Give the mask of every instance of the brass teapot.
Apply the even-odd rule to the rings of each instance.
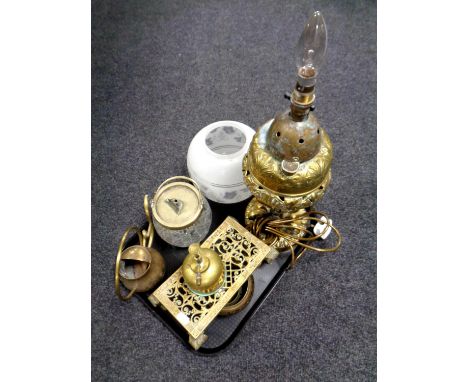
[[[182,267],[182,272],[185,282],[191,291],[198,295],[205,296],[213,294],[221,287],[223,286],[225,278],[225,271],[223,262],[218,254],[214,250],[207,248],[201,248],[199,243],[190,244],[188,251],[189,252],[184,261]]]
[[[165,271],[165,262],[162,256],[152,245],[154,238],[154,227],[151,218],[148,196],[144,197],[144,208],[146,217],[148,221],[148,229],[143,231],[140,227],[133,226],[128,228],[121,239],[116,259],[114,284],[116,294],[120,299],[125,301],[130,299],[136,292],[146,292],[154,288],[163,278]],[[133,232],[136,233],[140,243],[124,249],[128,235]],[[120,281],[130,292],[126,295],[122,294],[120,288]]]

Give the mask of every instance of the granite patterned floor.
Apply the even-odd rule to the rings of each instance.
[[[225,352],[212,357],[201,357],[189,352],[137,299],[123,304],[113,294],[113,266],[116,247],[123,228],[142,219],[142,196],[170,176],[186,174],[185,156],[191,138],[201,127],[218,120],[232,119],[256,127],[288,106],[282,95],[294,85],[294,47],[311,9],[310,1],[188,1],[93,1],[92,6],[92,363],[92,378],[96,381],[375,381],[376,374],[376,3],[372,1],[315,1],[315,8],[320,9],[326,18],[329,35],[328,55],[317,85],[317,116],[333,141],[335,152],[332,183],[319,207],[330,214],[345,238],[339,253],[320,256],[309,253],[292,272],[288,272],[267,300]]]

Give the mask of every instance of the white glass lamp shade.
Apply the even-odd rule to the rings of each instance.
[[[218,121],[203,128],[194,137],[189,147],[187,157],[187,166],[190,177],[198,183],[203,194],[209,199],[215,202],[227,204],[240,202],[251,196],[249,191],[244,182],[242,172],[242,160],[247,152],[255,132],[252,128],[242,123],[234,121]]]

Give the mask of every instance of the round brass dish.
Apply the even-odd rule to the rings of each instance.
[[[248,279],[234,296],[219,313],[220,316],[225,316],[232,315],[239,312],[247,306],[251,299],[253,295],[254,287],[254,279],[251,275]]]

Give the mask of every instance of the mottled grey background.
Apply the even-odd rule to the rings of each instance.
[[[317,86],[317,115],[332,139],[335,149],[332,183],[319,207],[330,214],[344,236],[344,245],[338,253],[321,256],[309,253],[292,272],[288,272],[265,302],[226,351],[213,357],[200,357],[190,352],[137,300],[122,304],[113,294],[113,265],[118,241],[125,227],[142,219],[142,196],[168,177],[186,173],[185,155],[192,136],[202,127],[217,120],[232,119],[256,127],[288,106],[282,95],[294,85],[294,47],[312,7],[311,1],[96,1],[92,3],[92,335],[92,376],[95,381],[177,381],[191,380],[288,381],[371,381],[376,379],[376,4],[372,1],[318,1],[314,4],[326,17],[329,35],[328,55]]]

